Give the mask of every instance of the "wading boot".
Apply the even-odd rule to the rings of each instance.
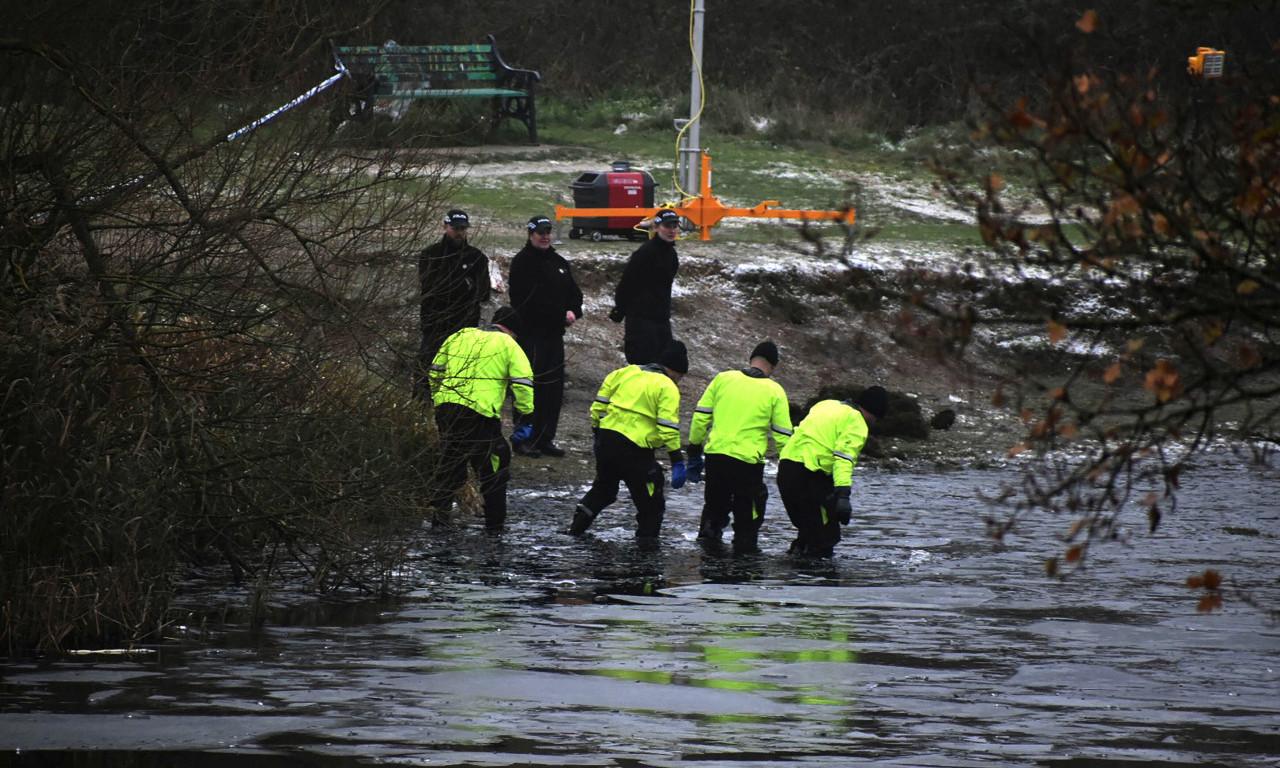
[[[579,504],[575,511],[573,520],[569,529],[569,534],[575,536],[581,536],[591,526],[597,514],[593,512],[582,504]]]
[[[540,458],[542,455],[542,451],[535,447],[527,440],[514,445],[513,452],[517,455],[529,458]]]
[[[660,538],[655,535],[643,535],[636,533],[635,538],[638,549],[642,551],[654,551],[660,549]]]
[[[663,516],[660,512],[655,515],[650,515],[642,520],[637,519],[637,527],[635,538],[639,549],[643,551],[650,551],[658,549],[660,544],[659,537]]]
[[[535,450],[539,451],[542,456],[554,458],[561,458],[566,455],[566,451],[559,446],[551,442],[547,442],[536,447]]]
[[[707,552],[718,552],[723,549],[722,534],[722,530],[707,520],[703,520],[701,524],[697,537],[697,541]]]

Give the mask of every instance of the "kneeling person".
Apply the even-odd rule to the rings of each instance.
[[[687,350],[682,342],[672,340],[655,363],[628,366],[614,371],[606,377],[591,407],[590,413],[595,440],[596,472],[593,484],[577,506],[569,533],[577,536],[585,532],[602,510],[617,500],[619,483],[625,483],[636,507],[637,539],[656,542],[665,513],[664,474],[654,455],[657,448],[667,448],[672,466],[672,488],[682,488],[686,478],[686,467],[680,445],[679,412],[680,396],[677,384],[688,370]]]
[[[533,409],[533,374],[527,357],[515,340],[511,329],[517,316],[511,308],[503,307],[495,311],[491,325],[485,328],[465,328],[449,335],[432,361],[429,380],[440,439],[441,464],[428,507],[436,513],[448,507],[465,482],[468,465],[475,470],[483,499],[486,530],[495,532],[503,530],[507,513],[506,492],[510,476],[511,448],[502,434],[501,411],[509,387],[513,395],[517,414],[530,414]]]
[[[882,386],[872,386],[863,391],[853,402],[826,400],[816,403],[796,428],[792,437],[781,451],[777,479],[779,493],[789,518],[798,532],[790,548],[793,554],[816,557],[830,557],[841,538],[840,526],[850,523],[852,471],[869,435],[869,427],[885,415],[888,404],[888,393]]]

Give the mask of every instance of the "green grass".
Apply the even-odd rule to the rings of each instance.
[[[973,227],[967,223],[937,219],[857,196],[859,179],[874,173],[875,179],[927,191],[934,178],[930,166],[936,155],[964,146],[969,131],[958,125],[921,129],[893,143],[878,133],[848,129],[831,142],[803,138],[778,142],[747,127],[737,134],[720,132],[711,123],[703,125],[701,142],[712,157],[712,191],[726,206],[751,207],[767,201],[777,201],[776,209],[833,210],[861,202],[860,223],[877,228],[876,241],[966,246],[981,244]],[[611,160],[625,160],[651,173],[656,181],[655,203],[678,200],[672,169],[677,157],[677,134],[670,120],[680,106],[626,93],[588,102],[564,101],[545,95],[539,101],[539,147],[525,155],[516,149],[527,141],[522,126],[510,124],[498,135],[502,150],[476,144],[474,151],[461,150],[464,163],[500,163],[511,157],[559,164],[552,172],[542,165],[528,173],[463,179],[453,203],[480,212],[481,218],[499,222],[522,222],[533,214],[553,215],[555,204],[572,205],[571,183],[584,171],[606,171]],[[762,224],[735,228],[733,238],[746,242],[776,240],[777,227]],[[485,236],[516,248],[524,233],[514,228],[487,231]],[[432,134],[443,138],[451,135],[434,122]],[[473,116],[463,116],[458,125],[474,123]],[[614,130],[624,122],[628,130],[619,134]]]

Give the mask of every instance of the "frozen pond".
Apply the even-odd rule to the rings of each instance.
[[[853,523],[832,562],[796,562],[783,554],[792,534],[774,490],[759,557],[706,556],[694,542],[701,486],[673,492],[660,550],[641,552],[632,543],[633,518],[624,500],[605,512],[584,541],[562,535],[577,495],[513,494],[513,527],[499,539],[473,529],[427,535],[405,579],[414,589],[395,604],[357,603],[281,607],[255,632],[233,615],[204,642],[179,643],[144,658],[94,657],[0,666],[0,766],[358,766],[666,766],[863,765],[890,766],[1280,766],[1280,630],[1266,614],[1229,598],[1224,611],[1201,615],[1185,577],[1213,566],[1267,607],[1280,606],[1280,475],[1224,453],[1186,478],[1180,506],[1154,537],[1135,529],[1132,543],[1097,549],[1089,573],[1061,582],[1047,579],[1042,566],[1070,521],[1057,519],[998,544],[985,538],[976,489],[995,490],[1008,471],[857,471]]]

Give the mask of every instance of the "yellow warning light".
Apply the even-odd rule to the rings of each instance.
[[[1224,51],[1206,47],[1198,47],[1196,55],[1188,58],[1188,73],[1194,76],[1205,78],[1216,78],[1222,76],[1225,56]]]

